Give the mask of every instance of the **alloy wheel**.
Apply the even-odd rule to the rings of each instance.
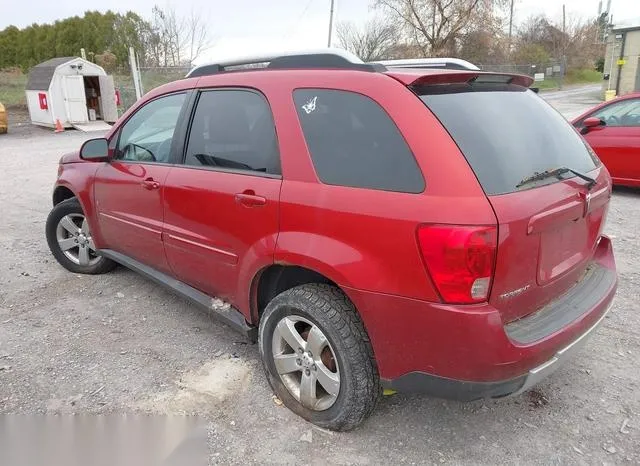
[[[328,409],[336,402],[340,389],[340,373],[335,353],[327,338],[319,327],[310,321],[300,316],[290,315],[280,320],[275,329],[272,341],[272,353],[275,366],[281,380],[291,395],[305,407],[317,411],[322,411]]]
[[[96,249],[90,232],[88,223],[85,217],[81,214],[71,213],[61,218],[56,228],[56,239],[61,250],[67,258],[77,265],[86,266],[91,266],[100,261],[101,257],[97,255]]]

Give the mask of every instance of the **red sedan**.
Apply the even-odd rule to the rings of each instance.
[[[611,174],[614,184],[626,186],[640,187],[640,93],[632,93],[602,104],[590,110],[574,120],[573,125],[579,129]]]

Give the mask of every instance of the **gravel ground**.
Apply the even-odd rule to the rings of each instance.
[[[210,463],[412,464],[614,464],[640,464],[640,339],[639,335],[640,271],[639,267],[640,190],[615,190],[606,231],[614,240],[620,280],[617,302],[603,325],[575,359],[534,390],[519,397],[462,404],[419,396],[386,396],[374,415],[359,430],[339,435],[310,426],[274,401],[260,366],[257,349],[228,328],[211,320],[196,308],[124,268],[103,276],[72,275],[57,265],[48,250],[43,233],[59,156],[93,135],[69,131],[59,134],[19,123],[21,117],[14,115],[8,136],[0,136],[0,192],[2,219],[0,228],[0,413],[129,413],[198,414],[207,421]],[[545,96],[565,115],[572,118],[595,102],[595,87]]]

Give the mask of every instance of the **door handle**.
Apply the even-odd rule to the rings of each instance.
[[[266,203],[266,198],[256,195],[253,190],[247,190],[246,192],[240,193],[235,194],[235,201],[247,207],[255,207],[264,206]]]
[[[160,183],[156,182],[153,178],[146,178],[141,184],[145,189],[150,190],[157,189],[160,187]]]

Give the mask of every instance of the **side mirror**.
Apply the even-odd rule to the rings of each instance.
[[[583,121],[583,125],[586,127],[591,128],[599,126],[604,126],[605,122],[599,118],[593,117],[589,117],[591,118],[588,118]]]
[[[582,134],[586,134],[592,129],[597,127],[604,126],[606,125],[605,121],[595,117],[589,117],[591,118],[586,118],[582,123],[581,135]]]
[[[94,161],[104,161],[108,159],[109,152],[108,143],[107,139],[103,138],[97,138],[86,141],[82,146],[80,150],[80,155],[81,159],[85,160]]]

